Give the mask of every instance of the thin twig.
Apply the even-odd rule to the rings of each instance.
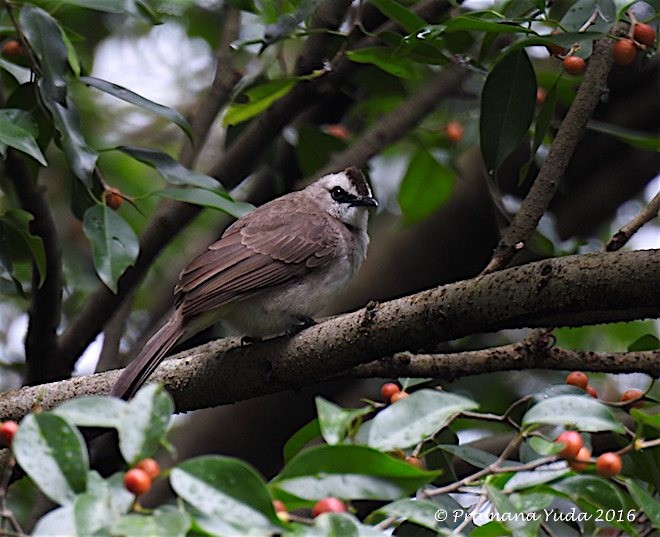
[[[657,217],[660,210],[660,191],[641,211],[615,233],[605,246],[605,251],[614,251],[618,250],[627,243],[632,236],[644,225]]]

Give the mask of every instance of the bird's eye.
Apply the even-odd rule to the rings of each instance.
[[[345,201],[348,196],[348,195],[344,189],[339,186],[336,186],[332,188],[331,193],[333,200],[341,202],[341,201]]]

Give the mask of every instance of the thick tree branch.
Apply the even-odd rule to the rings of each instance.
[[[22,208],[31,214],[34,218],[30,225],[31,232],[42,240],[46,259],[46,276],[40,287],[40,275],[35,264],[33,268],[32,287],[32,299],[29,315],[29,323],[25,341],[26,365],[25,384],[36,384],[69,376],[70,370],[61,361],[56,332],[60,322],[62,301],[62,269],[61,250],[56,227],[48,205],[31,174],[23,158],[14,150],[9,150],[5,162],[7,174],[11,180]]]
[[[567,114],[563,121],[551,146],[548,154],[529,192],[519,210],[503,233],[492,258],[481,274],[486,274],[505,268],[518,250],[517,245],[528,241],[553,198],[578,144],[585,132],[587,124],[607,86],[607,78],[612,65],[612,39],[606,37],[595,43],[587,71]]]
[[[657,217],[660,210],[660,193],[658,193],[640,212],[627,223],[616,233],[612,237],[605,246],[605,251],[617,251],[627,243],[630,239],[643,225]]]
[[[290,338],[283,337],[243,347],[236,338],[215,341],[162,363],[151,379],[163,383],[174,396],[179,412],[216,406],[266,394],[313,384],[359,365],[400,352],[434,348],[439,343],[477,333],[524,327],[574,326],[660,317],[660,249],[570,256],[532,263],[444,286],[381,304],[372,303],[362,310],[337,317],[307,329]],[[16,419],[27,413],[36,401],[48,409],[65,400],[85,395],[107,393],[118,375],[118,370],[6,393],[0,396],[0,417]],[[580,369],[602,368],[602,361],[581,363]],[[634,370],[654,373],[653,367],[640,363]],[[551,368],[556,367],[556,357],[550,353],[547,364]],[[546,368],[546,360],[533,363],[534,368]]]

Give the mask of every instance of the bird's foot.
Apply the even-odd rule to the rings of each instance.
[[[253,336],[248,336],[246,335],[241,337],[240,345],[242,346],[246,346],[261,342],[263,340],[261,337]]]
[[[317,323],[313,318],[306,316],[302,315],[298,315],[294,317],[298,322],[298,324],[290,327],[286,330],[286,336],[292,336],[309,327],[316,325]]]

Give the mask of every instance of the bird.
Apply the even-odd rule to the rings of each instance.
[[[243,336],[242,342],[258,341],[265,337],[289,334],[314,324],[313,316],[346,288],[366,258],[369,239],[367,230],[369,210],[379,205],[359,167],[351,166],[339,172],[326,175],[302,189],[279,197],[257,208],[234,222],[221,236],[182,270],[174,291],[174,307],[167,320],[147,342],[137,355],[121,372],[110,394],[129,400],[147,380],[172,347],[220,321],[232,332]]]

